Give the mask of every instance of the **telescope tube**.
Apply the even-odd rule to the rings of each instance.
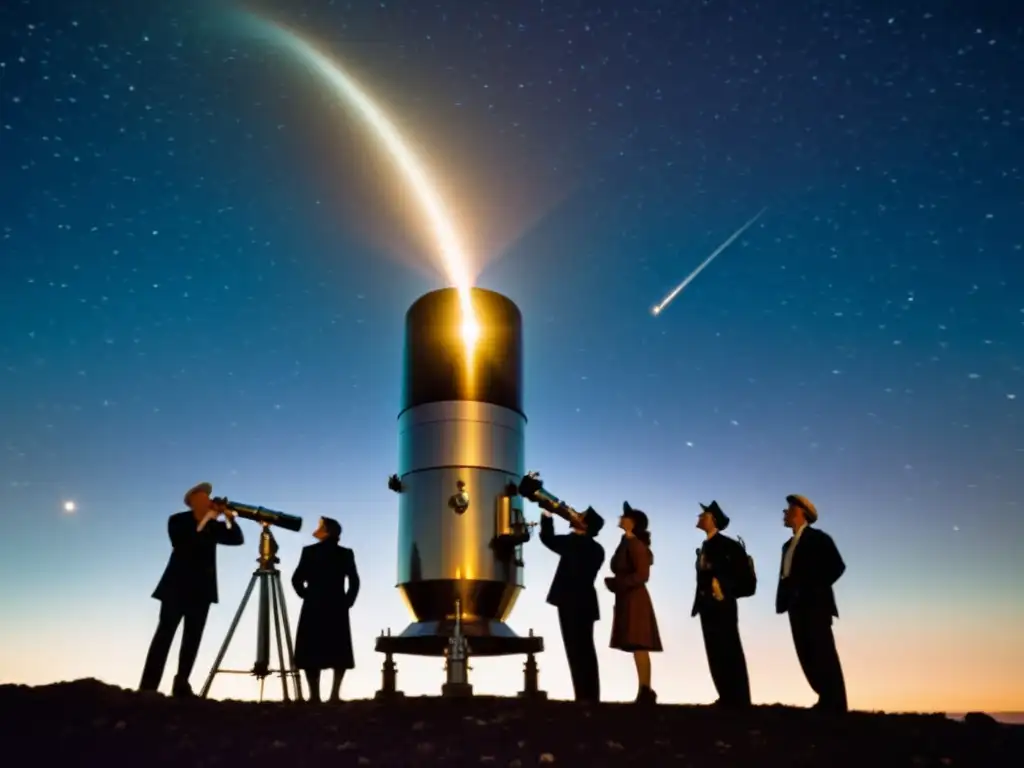
[[[423,295],[407,310],[402,395],[399,418],[399,477],[398,586],[417,623],[433,623],[453,619],[459,600],[462,621],[505,622],[524,584],[519,546],[514,557],[502,557],[494,539],[509,532],[497,529],[522,517],[522,503],[514,490],[524,472],[525,428],[522,394],[522,319],[519,309],[509,298],[491,291],[473,287],[470,295],[481,331],[475,343],[468,343],[461,335],[462,310],[457,289],[442,289]]]
[[[289,531],[296,532],[300,531],[302,526],[302,518],[282,512],[240,502],[224,499],[224,503],[226,507],[236,513],[238,517],[251,520],[262,524],[273,525]]]

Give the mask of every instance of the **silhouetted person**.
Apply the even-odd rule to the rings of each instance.
[[[722,533],[730,521],[715,500],[706,506],[702,504],[696,527],[705,532],[706,538],[701,548],[697,550],[696,589],[691,616],[699,616],[709,668],[719,697],[715,705],[731,708],[748,707],[751,703],[748,672],[738,626],[738,609],[737,598],[741,582],[747,578],[748,562],[746,551],[740,543]]]
[[[650,548],[651,539],[646,514],[624,502],[622,515],[619,520],[619,526],[623,531],[623,536],[609,564],[614,575],[605,579],[605,584],[615,595],[615,602],[610,647],[632,653],[638,676],[638,691],[636,702],[642,704],[656,704],[657,696],[651,685],[651,667],[650,652],[661,652],[662,646],[657,621],[650,596],[646,587],[653,562],[653,554]]]
[[[296,632],[295,662],[297,667],[305,672],[312,702],[320,702],[320,679],[322,669],[332,669],[334,674],[330,700],[337,703],[345,671],[354,668],[354,660],[349,611],[358,596],[360,582],[353,551],[339,544],[342,528],[336,520],[323,516],[313,534],[318,543],[304,547],[297,567],[292,577],[293,588],[303,601]]]
[[[546,601],[557,608],[561,633],[570,670],[576,701],[600,701],[600,683],[598,663],[594,639],[594,624],[600,617],[595,582],[605,559],[604,549],[595,539],[604,524],[603,518],[592,508],[588,508],[577,523],[572,524],[571,534],[555,535],[552,514],[545,510],[541,519],[540,540],[546,547],[560,556],[559,562]]]
[[[787,613],[798,658],[809,685],[820,696],[815,709],[844,713],[848,707],[844,678],[834,639],[832,624],[838,613],[832,585],[845,573],[845,565],[831,537],[827,534],[811,526],[818,521],[817,509],[806,497],[791,494],[785,498],[788,505],[784,512],[784,525],[793,530],[793,536],[783,547],[776,606],[777,613]]]
[[[208,483],[199,483],[185,494],[184,501],[189,510],[171,515],[168,520],[168,533],[172,547],[170,559],[152,597],[162,602],[158,624],[148,652],[139,688],[143,691],[156,691],[160,685],[170,648],[179,624],[184,624],[176,676],[172,686],[172,695],[179,697],[194,696],[188,680],[193,669],[211,605],[218,602],[216,545],[240,546],[245,542],[240,527],[232,524],[234,513],[211,500],[212,486]],[[226,522],[215,519],[222,514],[226,515]]]

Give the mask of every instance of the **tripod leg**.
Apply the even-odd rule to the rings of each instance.
[[[283,701],[290,701],[290,696],[288,688],[289,671],[285,665],[281,628],[280,606],[283,599],[280,588],[279,577],[276,572],[272,578],[270,586],[277,651],[279,666],[279,673],[281,677]]]
[[[271,576],[268,572],[259,571],[259,593],[256,658],[252,674],[262,681],[269,674],[270,662],[270,594],[268,588],[268,580]]]
[[[282,619],[287,653],[287,669],[294,682],[296,700],[300,702],[304,700],[303,692],[300,673],[295,664],[294,648],[286,604],[281,583],[278,576],[277,585]]]
[[[254,572],[246,589],[221,647],[214,661],[209,674],[200,693],[201,698],[206,698],[212,685],[213,679],[219,670],[235,632],[249,600],[257,580],[258,572]]]

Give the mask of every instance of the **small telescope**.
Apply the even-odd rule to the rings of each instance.
[[[518,490],[520,496],[536,504],[545,510],[566,520],[572,524],[582,523],[583,516],[569,505],[548,491],[544,489],[542,481],[538,472],[530,472],[521,479]]]
[[[229,500],[221,497],[212,500],[214,505],[231,510],[239,517],[250,520],[268,526],[276,526],[288,531],[297,532],[302,529],[302,518],[262,507]]]

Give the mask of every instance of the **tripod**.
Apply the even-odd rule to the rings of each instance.
[[[275,564],[280,562],[276,555],[278,547],[268,523],[263,523],[259,541],[259,566],[254,572],[200,694],[202,699],[207,697],[215,675],[219,673],[238,674],[250,674],[258,678],[260,685],[260,701],[262,701],[265,681],[270,674],[281,674],[283,701],[290,701],[289,679],[294,687],[294,697],[296,701],[303,701],[300,675],[295,665],[292,639],[281,581],[281,575]],[[222,670],[221,665],[257,582],[259,586],[256,660],[252,670]],[[270,670],[270,618],[272,610],[279,666],[277,670]],[[282,624],[284,633],[284,644],[282,644]],[[287,651],[287,665],[285,654],[285,647]]]

